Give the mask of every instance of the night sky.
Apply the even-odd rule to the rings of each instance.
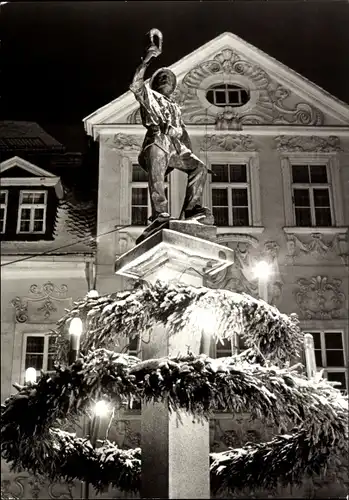
[[[322,87],[343,101],[349,103],[349,5],[347,1],[246,0],[242,1],[153,1],[37,2],[9,3],[1,7],[2,56],[2,92],[1,119],[26,120],[36,121],[71,150],[84,148],[82,118],[126,91],[145,48],[145,34],[154,26],[164,33],[163,53],[153,67],[170,65],[224,31],[231,31]]]

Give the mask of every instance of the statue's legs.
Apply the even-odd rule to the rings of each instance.
[[[187,153],[180,155],[181,163],[176,164],[176,168],[187,173],[188,179],[186,193],[181,213],[186,218],[196,210],[201,208],[201,199],[204,186],[206,181],[208,169],[202,161],[192,153]]]
[[[168,202],[165,191],[165,175],[168,165],[169,155],[157,146],[155,145],[150,145],[144,153],[143,159],[148,175],[149,188],[152,210],[152,219],[155,220],[161,213],[168,213]]]

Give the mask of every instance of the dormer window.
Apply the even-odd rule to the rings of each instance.
[[[8,198],[8,192],[7,190],[3,190],[1,191],[0,192],[0,233],[5,233],[6,227],[7,212]]]
[[[239,86],[232,84],[220,84],[211,87],[207,92],[206,95],[207,100],[212,104],[219,107],[223,107],[227,106],[238,107],[242,106],[248,102],[250,97],[249,92],[245,89]]]
[[[45,233],[46,223],[47,197],[47,191],[41,191],[20,191],[18,216],[17,231],[18,234],[40,234]]]

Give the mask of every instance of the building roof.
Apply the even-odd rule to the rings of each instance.
[[[63,151],[65,150],[64,146],[48,133],[39,125],[35,122],[29,121],[17,121],[5,120],[0,122],[0,151],[11,151],[46,150]]]
[[[193,94],[197,93],[197,89],[202,90],[203,79],[212,79],[212,75],[220,73],[224,76],[235,74],[251,81],[254,88],[261,92],[271,108],[277,107],[282,99],[277,95],[278,85],[279,90],[289,94],[295,102],[294,111],[301,116],[303,110],[311,107],[315,114],[322,114],[326,116],[328,125],[349,126],[349,106],[330,94],[326,91],[293,70],[234,34],[226,31],[173,64],[169,67],[177,76],[178,88],[183,82],[189,87],[188,100],[188,107],[193,108]],[[97,137],[96,129],[104,125],[120,123],[129,124],[129,118],[140,107],[129,90],[122,95],[98,109],[83,119],[85,129],[90,136]],[[185,106],[185,101],[182,105],[182,111]],[[257,125],[271,124],[267,122]],[[238,66],[233,66],[236,61]],[[257,104],[262,102],[260,98]]]

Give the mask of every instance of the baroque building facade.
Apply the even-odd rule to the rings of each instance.
[[[175,99],[181,106],[183,118],[192,141],[193,150],[216,175],[208,179],[203,196],[203,204],[212,208],[218,228],[218,241],[235,251],[235,264],[205,284],[210,287],[227,289],[259,296],[260,286],[253,272],[254,265],[262,259],[270,263],[272,271],[267,287],[267,300],[286,314],[297,313],[303,330],[313,333],[317,365],[328,379],[339,383],[343,391],[348,391],[348,366],[349,166],[349,107],[290,69],[231,33],[224,33],[171,66],[179,81]],[[146,174],[138,166],[138,156],[145,132],[140,122],[139,107],[130,91],[84,118],[85,132],[99,142],[99,179],[97,211],[97,243],[93,253],[93,284],[101,294],[131,287],[131,282],[114,274],[115,259],[134,246],[137,238],[147,226],[150,208]],[[219,414],[211,423],[211,450],[216,451],[241,445],[245,441],[268,439],[273,429],[263,429],[260,423],[247,424],[244,416],[232,420],[228,414]],[[139,442],[139,409],[129,410],[115,423],[109,438],[116,440],[120,446],[136,446]],[[309,481],[299,490],[278,491],[275,496],[327,497],[341,495],[344,491],[329,474],[325,481]],[[185,190],[185,174],[175,169],[167,180],[171,215],[179,216]],[[237,347],[227,344],[212,347],[212,356],[227,356]],[[23,325],[12,310],[7,342]],[[19,368],[7,377],[5,395],[23,373]],[[17,293],[13,286],[4,300],[8,312]],[[141,354],[141,344],[130,346],[130,352]],[[66,285],[58,273],[55,286]],[[86,285],[81,283],[80,296],[85,293]],[[23,359],[19,354],[18,367],[23,366]],[[17,306],[16,313],[20,314],[22,305]]]

